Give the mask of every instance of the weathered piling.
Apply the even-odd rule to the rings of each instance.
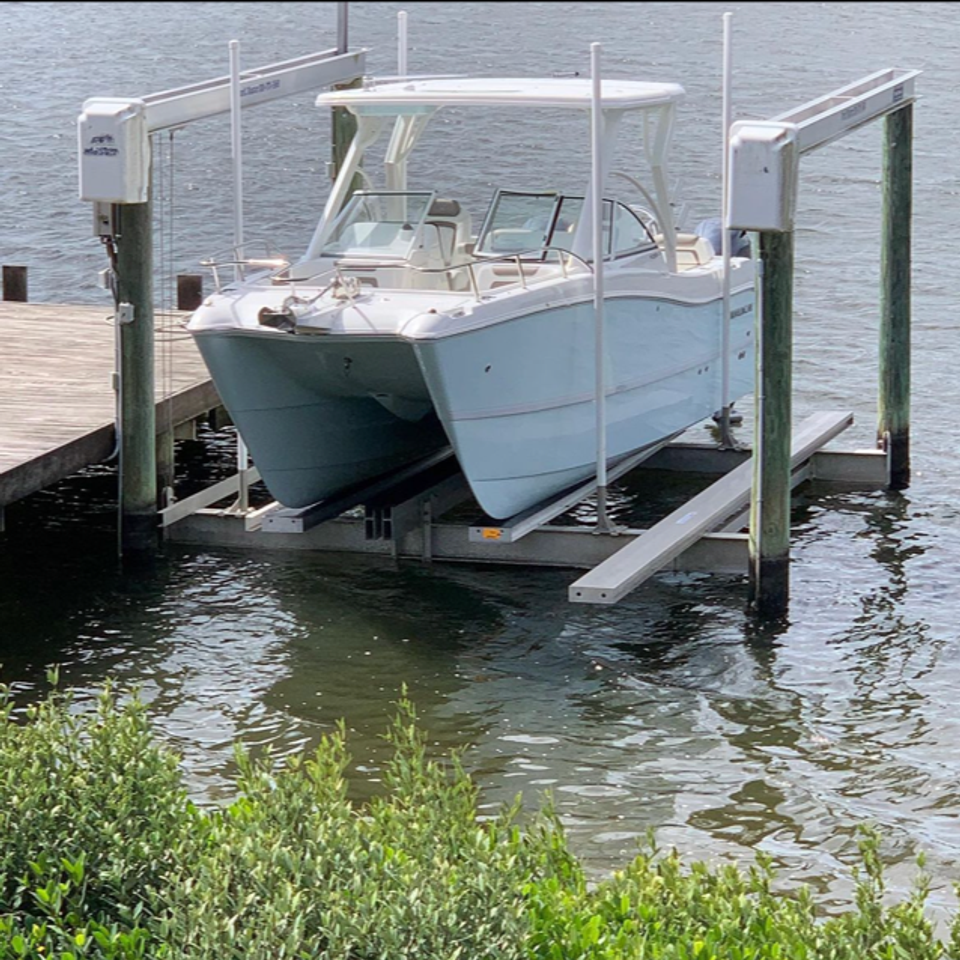
[[[350,144],[356,132],[357,122],[353,114],[344,107],[334,107],[331,112],[331,151],[330,180],[335,180],[341,168]],[[348,4],[342,2],[337,5],[337,54],[346,54],[349,48]],[[353,81],[334,85],[333,90],[339,90],[359,86],[363,81],[359,78]]]
[[[764,619],[782,617],[788,609],[789,593],[791,470],[790,463],[792,400],[792,317],[794,250],[794,232],[790,230],[781,232],[764,231],[759,234],[760,270],[760,311],[757,351],[757,411],[755,430],[749,544],[749,604],[756,614]]]
[[[199,274],[185,274],[177,276],[177,309],[181,311],[192,311],[197,309],[203,301],[203,277]]]
[[[882,174],[881,286],[880,297],[878,443],[888,454],[888,487],[893,490],[905,489],[910,483],[909,423],[910,419],[911,287],[912,151],[912,104],[908,104],[885,117]]]
[[[350,111],[343,107],[334,107],[331,112],[332,120],[331,166],[330,170],[331,180],[335,180],[343,164],[348,150],[357,130],[357,119]],[[334,85],[333,90],[340,90],[358,87],[362,85],[362,78],[347,83]],[[354,177],[350,191],[362,189],[362,180],[359,174]]]
[[[140,554],[155,549],[158,543],[156,457],[156,415],[154,401],[154,315],[153,307],[151,203],[123,204],[119,210],[120,232],[117,238],[117,260],[120,337],[120,442],[119,547],[121,555]]]
[[[20,266],[3,265],[2,272],[3,299],[8,301],[27,302],[28,298],[27,291],[27,266]]]

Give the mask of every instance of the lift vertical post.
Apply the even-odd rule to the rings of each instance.
[[[156,548],[158,538],[156,460],[156,423],[154,373],[154,323],[152,279],[152,228],[151,203],[122,204],[119,211],[119,234],[117,238],[117,271],[120,335],[120,524],[119,543],[121,555],[146,552]]]
[[[749,544],[749,605],[760,618],[777,618],[786,614],[789,603],[789,555],[791,479],[792,361],[792,312],[794,256],[794,232],[761,231],[759,235],[761,313],[758,318],[757,389]]]
[[[901,490],[910,485],[909,429],[910,414],[911,288],[912,148],[913,107],[909,103],[885,117],[884,128],[882,199],[882,221],[878,425],[878,445],[888,453],[888,489]]]
[[[794,253],[794,223],[798,182],[797,128],[794,124],[774,122],[739,122],[733,126],[730,139],[730,187],[728,191],[726,217],[731,227],[758,231],[759,237],[758,292],[756,318],[756,406],[749,534],[749,608],[761,618],[774,619],[786,615],[789,601],[789,557],[791,470],[792,364],[792,313]]]

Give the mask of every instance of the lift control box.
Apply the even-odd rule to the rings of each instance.
[[[78,118],[79,192],[82,200],[122,204],[143,203],[148,199],[150,176],[150,144],[144,104],[141,100],[98,98],[86,101]]]
[[[795,125],[769,121],[738,121],[731,126],[729,164],[730,176],[727,213],[729,228],[748,230],[785,232],[793,229],[796,203],[799,151],[796,144],[796,130]]]

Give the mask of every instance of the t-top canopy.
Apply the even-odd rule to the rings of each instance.
[[[364,87],[321,93],[316,100],[318,106],[343,106],[358,114],[417,112],[450,105],[503,106],[547,106],[589,109],[591,105],[591,79],[587,77],[561,78],[502,78],[496,79],[449,77],[394,80],[382,82],[367,80]],[[629,110],[660,107],[681,100],[685,92],[679,84],[631,81],[608,79],[602,81],[601,92],[602,109]]]

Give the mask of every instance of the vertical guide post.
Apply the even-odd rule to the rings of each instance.
[[[910,485],[909,429],[910,414],[911,314],[912,131],[913,106],[908,104],[886,116],[884,123],[882,206],[881,285],[881,306],[879,364],[878,445],[887,452],[889,490],[902,490]]]
[[[721,226],[722,230],[721,251],[723,264],[722,283],[722,306],[723,316],[721,346],[721,397],[720,420],[721,446],[729,448],[736,447],[731,428],[730,368],[731,281],[730,277],[731,257],[731,246],[728,197],[730,188],[729,152],[730,130],[732,119],[732,100],[731,13],[725,12],[723,16],[722,114],[722,205]]]
[[[406,77],[408,70],[408,46],[407,23],[407,15],[406,11],[399,11],[397,16],[398,18],[398,77]]]
[[[773,619],[786,615],[789,601],[789,554],[791,471],[790,464],[792,401],[792,311],[794,255],[793,229],[781,232],[763,230],[759,235],[760,261],[757,361],[757,382],[749,545],[749,606],[760,618]]]
[[[119,550],[121,555],[150,552],[157,547],[156,416],[155,412],[154,323],[152,279],[152,212],[149,199],[146,203],[124,204],[119,209],[120,229],[117,241],[117,258],[120,352]]]
[[[234,241],[237,260],[243,260],[244,231],[241,110],[240,85],[239,41],[233,40],[229,44],[230,76],[231,130],[231,149],[233,173],[234,215]],[[238,478],[238,498],[234,506],[236,510],[243,512],[247,510],[249,505],[249,494],[245,474],[249,459],[247,447],[238,430],[236,451]],[[235,279],[239,281],[243,276],[243,268],[238,263],[235,267]]]
[[[232,167],[234,211],[233,210],[235,252],[238,260],[243,260],[244,228],[242,143],[241,99],[240,94],[240,45],[238,40],[231,40],[229,44],[230,84],[231,151]],[[243,276],[242,268],[238,263],[235,267],[235,279],[239,281]]]
[[[603,168],[601,150],[603,130],[602,91],[600,63],[602,46],[595,41],[591,46],[592,99],[591,104],[591,149],[592,237],[594,281],[595,339],[596,474],[597,492],[597,531],[610,532],[611,526],[607,512],[606,361],[604,305],[603,212]]]
[[[348,2],[337,2],[337,54],[344,54],[348,52],[348,10],[349,6]]]

